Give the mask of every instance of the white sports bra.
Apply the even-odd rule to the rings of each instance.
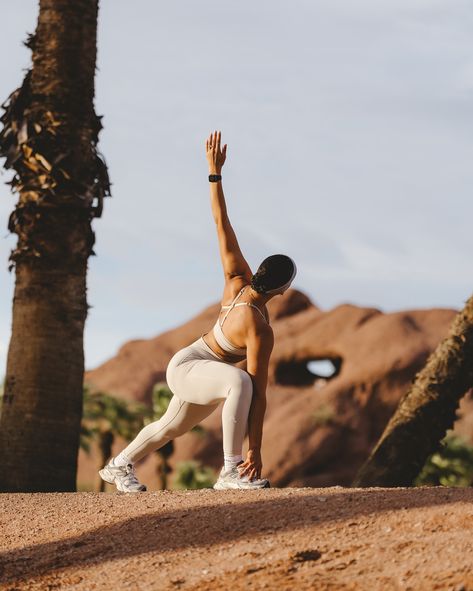
[[[220,308],[229,308],[222,320],[221,325],[218,318],[213,328],[215,339],[222,349],[230,353],[237,355],[246,355],[246,347],[241,348],[236,346],[229,341],[224,334],[221,328],[226,318],[233,307],[247,305],[257,309],[267,323],[266,318],[261,310],[253,304],[249,302],[241,302],[237,304],[236,302],[247,286],[244,286],[234,299],[230,305],[223,306]]]

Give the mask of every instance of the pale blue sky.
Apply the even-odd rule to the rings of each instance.
[[[343,302],[377,306],[385,310],[440,306],[460,308],[472,290],[473,86],[473,5],[470,0],[315,0],[218,2],[213,0],[171,2],[102,0],[99,21],[96,111],[105,117],[99,144],[109,166],[114,196],[106,201],[102,218],[94,221],[97,257],[90,258],[88,297],[90,308],[85,335],[86,365],[89,369],[113,355],[125,340],[152,336],[178,325],[221,297],[223,281],[209,201],[204,141],[210,130],[221,129],[228,146],[228,161],[223,170],[228,209],[241,246],[253,270],[269,254],[284,252],[296,259],[299,273],[293,284],[325,309]],[[0,100],[6,98],[20,83],[31,56],[21,42],[36,28],[37,0],[3,1],[0,28]],[[1,185],[0,272],[0,365],[4,369],[11,322],[12,274],[7,273],[7,258],[15,239],[5,228],[15,201],[6,185]]]

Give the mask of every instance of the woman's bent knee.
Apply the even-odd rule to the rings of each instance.
[[[234,374],[231,381],[229,385],[229,394],[232,392],[236,392],[242,395],[248,396],[252,396],[253,390],[253,383],[251,378],[249,374],[245,371],[241,369],[237,368],[238,372]]]

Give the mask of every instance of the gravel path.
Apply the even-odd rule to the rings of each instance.
[[[424,488],[410,489],[350,489],[335,487],[323,489],[272,489],[256,491],[168,491],[128,495],[119,493],[23,494],[0,494],[1,509],[0,589],[5,590],[148,590],[222,590],[227,589],[338,590],[432,590],[473,591],[473,489]]]

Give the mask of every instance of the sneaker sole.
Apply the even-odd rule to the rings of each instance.
[[[237,484],[227,483],[223,484],[218,482],[214,484],[213,489],[218,490],[255,490],[267,488],[270,488],[270,484],[268,480],[268,482],[262,486],[241,486]]]
[[[99,470],[99,474],[102,479],[106,482],[110,484],[114,484],[119,492],[129,493],[133,493],[146,492],[146,487],[147,486],[143,485],[144,489],[142,490],[132,491],[126,490],[121,487],[119,482],[115,482],[115,476],[111,473],[105,468]]]
[[[114,476],[105,468],[99,470],[99,474],[102,479],[106,482],[110,484],[114,484],[115,480]]]

